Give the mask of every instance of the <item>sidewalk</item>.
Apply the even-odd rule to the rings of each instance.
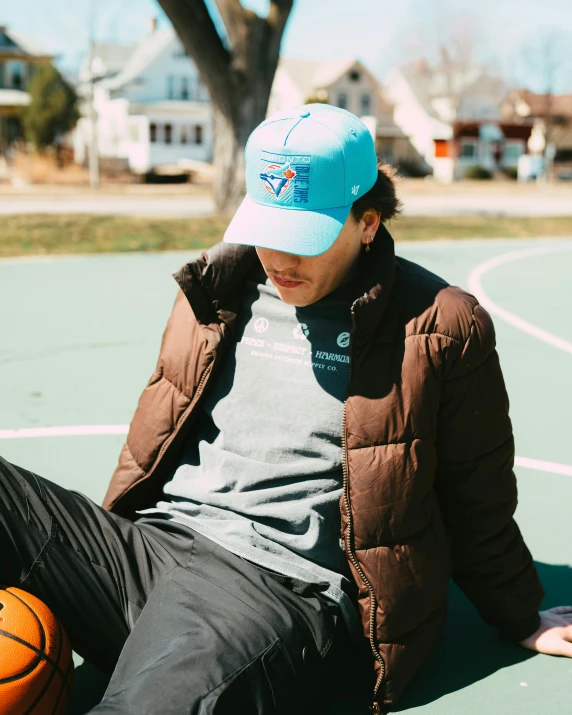
[[[215,210],[209,185],[142,185],[132,184],[111,186],[92,191],[89,187],[31,186],[16,188],[0,184],[0,215],[19,214],[84,214],[138,216],[165,218],[187,218],[212,214]],[[572,184],[520,185],[515,182],[463,182],[447,186],[425,181],[403,180],[398,184],[398,194],[403,201],[405,216],[453,216],[458,215],[509,216],[572,216]]]

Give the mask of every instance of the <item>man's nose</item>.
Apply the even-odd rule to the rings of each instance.
[[[276,271],[281,272],[294,268],[299,264],[299,256],[278,251],[272,251],[269,263]]]

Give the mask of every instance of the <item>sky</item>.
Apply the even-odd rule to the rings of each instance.
[[[548,45],[556,62],[555,91],[572,92],[572,0],[454,0],[310,0],[295,0],[282,43],[282,56],[304,59],[324,60],[345,57],[358,57],[382,82],[392,67],[423,55],[434,59],[439,45],[455,38],[462,48],[474,47],[473,56],[512,84],[543,92],[544,66],[542,59]],[[58,66],[69,72],[75,71],[88,45],[90,23],[97,41],[135,42],[149,31],[152,16],[159,17],[159,26],[167,26],[168,21],[155,0],[73,0],[20,0],[10,3],[4,0],[0,5],[0,21],[45,50],[56,55]],[[242,0],[242,4],[263,15],[268,11],[269,0]],[[215,0],[206,1],[216,18]]]

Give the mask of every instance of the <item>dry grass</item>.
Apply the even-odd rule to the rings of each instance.
[[[187,219],[162,219],[84,215],[10,215],[1,217],[0,228],[0,257],[59,254],[202,249],[210,246],[220,240],[229,221],[228,217],[221,216]],[[462,216],[458,217],[405,217],[392,222],[388,228],[396,240],[419,241],[437,239],[458,240],[476,238],[524,238],[562,236],[572,237],[572,217],[530,218]]]

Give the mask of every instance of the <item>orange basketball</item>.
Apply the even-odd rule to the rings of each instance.
[[[0,588],[0,714],[5,715],[63,715],[67,708],[73,676],[73,663],[71,646],[62,626],[48,607],[36,597],[18,588],[11,587],[4,589]]]

